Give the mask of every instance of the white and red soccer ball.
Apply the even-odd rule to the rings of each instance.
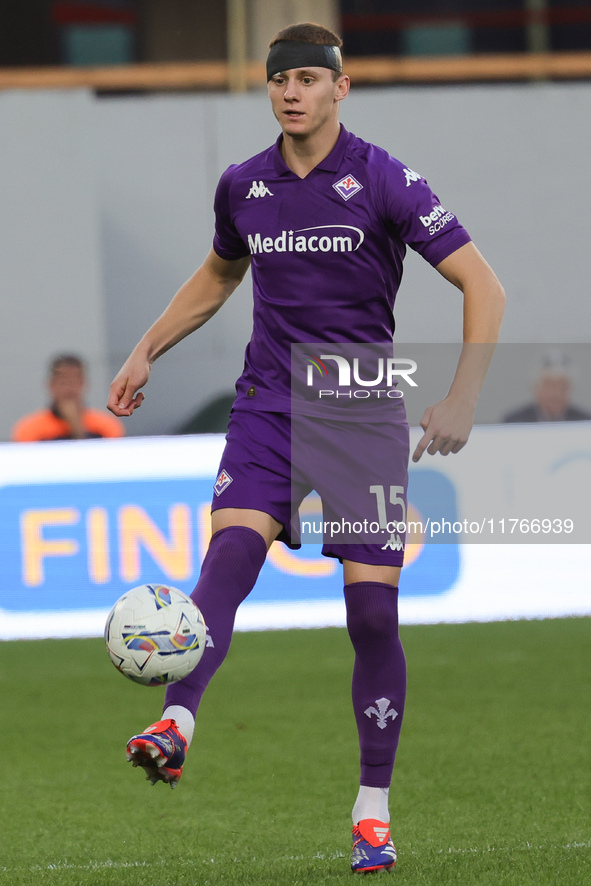
[[[201,612],[189,597],[176,588],[156,584],[150,585],[146,584],[134,588],[127,592],[116,602],[107,619],[105,630],[105,641],[110,659],[117,669],[131,680],[144,685],[163,685],[183,679],[195,668],[202,656],[206,645],[207,629]]]

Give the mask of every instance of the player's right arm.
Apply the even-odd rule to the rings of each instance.
[[[230,261],[223,259],[212,249],[203,263],[195,273],[177,292],[163,313],[148,330],[136,346],[111,384],[107,406],[116,416],[127,416],[140,406],[144,398],[141,389],[148,380],[151,368],[155,360],[192,332],[199,328],[213,316],[231,295],[245,276],[250,263],[250,256]]]

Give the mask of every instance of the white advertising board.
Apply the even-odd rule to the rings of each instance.
[[[144,582],[170,584],[191,593],[209,540],[209,505],[224,440],[220,435],[0,445],[0,639],[101,635],[110,606],[126,589]],[[407,556],[400,583],[400,621],[405,624],[591,615],[591,522],[587,503],[591,486],[591,422],[475,427],[467,447],[455,457],[426,456],[410,470],[408,520],[414,524],[407,538]],[[303,545],[297,552],[275,542],[253,592],[238,611],[237,630],[345,625],[341,570],[337,561],[322,557],[319,543]],[[412,430],[414,444],[422,432]]]

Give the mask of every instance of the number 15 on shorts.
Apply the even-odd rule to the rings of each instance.
[[[404,531],[404,527],[406,523],[406,505],[404,497],[404,487],[393,485],[389,486],[389,504],[395,507],[400,506],[401,512],[400,517],[397,513],[393,520],[389,521],[388,518],[386,502],[386,491],[384,485],[370,485],[369,490],[370,494],[374,495],[376,499],[377,515],[380,528],[390,531]],[[398,530],[397,524],[401,522],[404,525]]]

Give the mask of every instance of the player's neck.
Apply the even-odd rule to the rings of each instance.
[[[284,133],[281,145],[281,152],[286,165],[297,175],[301,178],[305,178],[312,170],[328,156],[333,149],[339,137],[340,131],[340,124],[338,118],[334,123],[321,129],[317,132],[303,137],[294,136]]]

